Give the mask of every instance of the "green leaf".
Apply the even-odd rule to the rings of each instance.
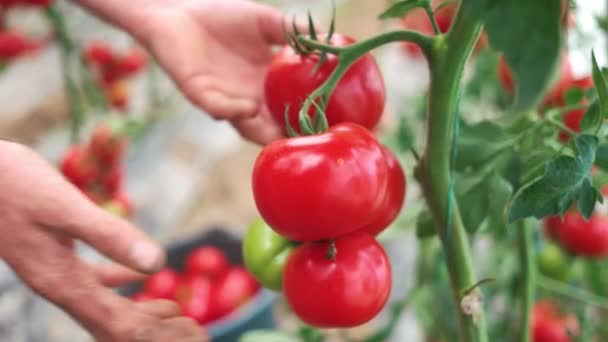
[[[423,8],[429,5],[429,0],[405,0],[399,2],[395,4],[390,7],[379,16],[379,19],[402,18],[406,13],[415,8]]]
[[[550,215],[561,215],[571,206],[572,202],[576,201],[583,216],[590,217],[592,210],[589,203],[597,201],[598,192],[591,185],[590,171],[593,164],[598,143],[597,137],[589,135],[578,135],[575,139],[577,150],[577,157],[561,156],[547,163],[545,167],[544,175],[524,186],[515,195],[511,204],[508,217],[510,223],[522,218],[531,217],[541,218]]]
[[[593,101],[588,107],[585,113],[581,122],[581,129],[583,132],[588,131],[595,131],[600,124],[601,126],[602,121],[602,117],[600,111],[600,106],[598,101]]]
[[[560,1],[500,0],[476,0],[462,3],[469,6],[472,13],[479,12],[485,24],[485,28],[492,48],[504,54],[507,63],[513,71],[517,87],[514,108],[517,112],[522,112],[534,107],[539,102],[553,75],[559,60],[560,50]]]
[[[425,210],[418,215],[416,225],[416,235],[419,239],[423,239],[435,236],[436,232],[433,220],[431,215],[429,211]]]
[[[599,145],[596,152],[595,165],[599,167],[601,169],[605,171],[608,171],[608,143],[604,143]]]
[[[504,178],[497,173],[493,173],[489,179],[487,188],[488,190],[489,214],[492,222],[496,224],[500,224],[502,229],[506,227],[505,211],[513,193],[513,186]]]
[[[579,87],[574,86],[576,87],[571,87],[567,89],[564,95],[564,99],[567,105],[575,105],[581,102],[585,96],[585,94],[584,90]]]
[[[487,198],[488,191],[486,179],[481,179],[471,187],[469,187],[466,191],[459,193],[457,188],[456,193],[458,200],[461,217],[467,231],[472,234],[478,230],[481,224],[488,215],[489,205]]]
[[[595,87],[597,91],[599,102],[600,111],[601,115],[600,114],[601,119],[605,119],[608,115],[608,87],[605,79],[597,63],[594,53],[592,51],[592,75]],[[600,120],[600,123],[604,120]]]
[[[239,342],[298,342],[298,339],[292,337],[284,333],[278,331],[268,330],[253,330],[246,333],[239,338]]]
[[[460,134],[458,138],[458,152],[455,165],[457,170],[463,170],[469,168],[475,168],[481,166],[497,153],[508,148],[513,145],[510,138],[500,126],[488,121],[484,121],[473,125],[468,125],[463,122],[460,126]]]

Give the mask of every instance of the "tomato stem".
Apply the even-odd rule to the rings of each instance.
[[[337,251],[336,247],[335,240],[330,240],[329,243],[328,249],[326,254],[326,258],[329,260],[335,260],[337,255]]]
[[[429,0],[424,8],[424,9],[428,16],[433,28],[434,34],[437,35],[441,34],[441,32],[439,28],[432,7],[431,9],[431,4]]]
[[[538,275],[536,284],[541,288],[568,298],[574,299],[588,305],[594,306],[603,310],[608,311],[608,298],[594,294],[580,288],[569,285],[569,284],[554,280],[544,276]]]
[[[522,301],[521,306],[521,310],[522,324],[520,332],[520,337],[519,341],[526,342],[531,342],[530,330],[531,314],[532,307],[535,299],[536,267],[534,256],[534,226],[529,219],[520,221],[517,228],[518,238],[518,245],[520,262],[521,268],[523,272],[522,277],[523,286],[521,296]]]

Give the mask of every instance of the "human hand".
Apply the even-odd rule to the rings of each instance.
[[[0,257],[36,292],[63,309],[87,329],[97,341],[208,341],[201,329],[194,321],[180,316],[179,306],[169,301],[133,302],[114,293],[109,287],[117,286],[144,277],[143,273],[153,273],[163,266],[165,258],[162,248],[138,229],[97,207],[69,183],[50,165],[32,151],[17,144],[0,141],[0,229]],[[82,240],[118,263],[109,265],[97,265],[88,263],[78,258],[74,251],[74,240]]]
[[[131,31],[149,48],[186,96],[195,104],[217,119],[229,120],[244,138],[263,144],[282,137],[281,130],[273,120],[266,107],[263,96],[263,83],[265,74],[272,57],[272,45],[285,44],[284,25],[282,15],[271,7],[244,0],[207,1],[203,0],[177,1],[149,1],[150,6],[139,15],[140,19]]]

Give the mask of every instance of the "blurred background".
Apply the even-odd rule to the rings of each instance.
[[[116,92],[128,97],[128,104],[102,109],[92,106],[82,110],[80,137],[85,140],[109,112],[114,116],[129,115],[129,131],[132,135],[124,162],[125,178],[124,190],[133,206],[133,222],[166,245],[193,239],[210,230],[226,231],[237,239],[243,235],[249,224],[258,217],[250,188],[251,169],[260,147],[242,140],[229,124],[213,120],[183,99],[163,73],[150,61],[145,68],[132,76]],[[61,39],[48,42],[34,52],[5,63],[0,74],[0,139],[19,142],[31,146],[57,165],[70,145],[73,131],[70,101],[76,101],[64,91],[66,81],[87,82],[79,61],[66,60]],[[84,341],[88,336],[63,313],[35,296],[16,279],[8,268],[0,263],[0,341]],[[428,81],[426,62],[397,43],[374,51],[387,84],[388,100],[385,116],[377,132],[387,144],[394,144],[400,119],[417,115]],[[408,228],[413,222],[408,212],[420,204],[417,187],[408,181],[408,195],[402,216],[382,240],[389,253],[394,271],[392,302],[403,297],[411,285],[410,275],[415,271],[416,239],[414,231]],[[606,63],[606,42],[594,17],[604,14],[605,1],[577,0],[575,13],[577,25],[568,42],[575,74],[584,75],[590,72],[589,51],[594,48],[600,64]],[[134,45],[129,36],[93,17],[67,1],[57,0],[58,8],[71,40],[81,47],[92,41],[101,41],[126,54]],[[335,0],[337,31],[361,39],[400,25],[398,21],[380,22],[376,17],[387,5],[389,1]],[[48,18],[40,11],[25,8],[12,10],[5,25],[42,40],[51,30]],[[330,23],[332,4],[327,0],[263,1],[303,18],[309,8],[319,23]],[[422,339],[411,313],[407,312],[401,317],[393,336],[393,341],[417,341]],[[390,305],[384,313],[370,324],[349,332],[355,339],[388,320]],[[275,315],[279,326],[293,329],[297,324],[290,315]],[[78,246],[84,258],[95,260],[102,258],[85,246]],[[411,157],[404,153],[402,160],[407,173],[411,177]],[[272,303],[275,312],[285,312],[283,300],[279,298]]]

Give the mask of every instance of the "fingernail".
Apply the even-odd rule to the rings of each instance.
[[[150,242],[146,241],[138,241],[131,247],[131,260],[143,271],[152,272],[156,271],[161,267],[162,263],[163,255],[161,249],[156,245]]]

